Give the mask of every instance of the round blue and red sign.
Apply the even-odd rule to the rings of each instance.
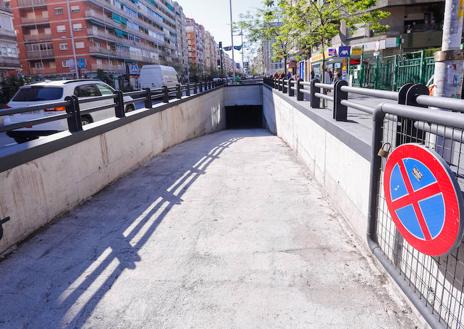
[[[463,236],[462,204],[463,204],[461,191],[454,174],[448,165],[437,153],[418,144],[404,144],[395,149],[388,158],[384,173],[384,193],[389,212],[398,230],[409,244],[422,253],[433,256],[440,256],[448,253],[460,244]]]

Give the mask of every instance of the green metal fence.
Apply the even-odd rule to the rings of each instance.
[[[435,61],[433,57],[425,57],[425,51],[418,51],[394,56],[362,58],[360,65],[350,67],[350,73],[353,85],[362,87],[396,91],[402,86],[407,83],[419,83],[426,84],[434,74]]]

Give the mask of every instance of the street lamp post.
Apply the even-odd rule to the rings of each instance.
[[[233,19],[232,4],[232,0],[229,0],[230,10],[230,15],[231,33],[231,40],[232,54],[233,72],[233,80],[235,83],[236,73],[235,61],[234,50],[234,44],[233,25]]]

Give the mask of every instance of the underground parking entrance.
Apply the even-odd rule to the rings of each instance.
[[[263,110],[261,105],[242,105],[238,106],[226,106],[226,129],[244,129],[263,128]]]

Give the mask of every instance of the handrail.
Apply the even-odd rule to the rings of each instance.
[[[443,108],[455,111],[464,112],[464,103],[462,99],[449,98],[443,97],[433,96],[421,95],[416,98],[416,101],[418,104],[432,107]]]
[[[371,107],[361,104],[346,100],[342,100],[341,103],[341,104],[350,108],[353,108],[358,110],[369,114],[373,114],[374,113],[374,109],[371,108]]]
[[[181,98],[190,96],[192,94],[200,94],[224,85],[224,81],[218,82],[211,82],[204,82],[182,85],[179,84],[175,87],[138,90],[124,93],[120,91],[115,91],[114,95],[99,96],[82,99],[75,96],[67,97],[66,101],[54,101],[45,103],[40,105],[28,106],[12,109],[0,110],[0,117],[2,117],[51,108],[64,107],[66,112],[55,115],[51,115],[41,118],[14,123],[0,127],[0,132],[7,132],[13,130],[37,125],[60,120],[67,119],[68,123],[68,129],[72,134],[82,130],[82,115],[113,108],[117,118],[125,117],[125,106],[128,104],[133,104],[137,102],[144,101],[146,107],[150,108],[153,100],[161,100],[166,103],[169,102],[169,97]],[[114,100],[113,104],[104,105],[83,110],[80,110],[79,105],[105,100]],[[124,97],[131,97],[137,97],[125,101]]]
[[[334,85],[330,84],[319,83],[315,83],[315,85],[316,87],[330,90],[334,90]]]
[[[341,90],[348,93],[352,93],[365,96],[377,97],[380,98],[393,100],[397,101],[398,99],[398,92],[388,91],[378,90],[363,88],[356,87],[342,86]]]

